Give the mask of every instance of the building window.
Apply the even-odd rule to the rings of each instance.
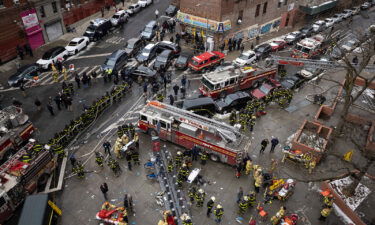
[[[263,6],[263,13],[264,15],[267,11],[267,7],[268,3],[266,1]]]
[[[284,0],[284,5],[287,5],[288,0]]]
[[[3,8],[4,7],[4,3],[3,0],[0,0],[0,8]]]
[[[258,17],[260,12],[260,8],[261,6],[259,3],[256,8],[255,17]]]
[[[282,2],[283,1],[279,0],[278,3],[277,7],[280,8],[282,4]]]
[[[238,16],[238,20],[241,20],[242,22],[243,16],[243,10],[240,10]]]
[[[41,17],[45,17],[46,16],[44,8],[44,6],[41,6],[40,9],[40,15]]]
[[[57,13],[57,11],[58,11],[56,2],[52,2],[53,13]]]

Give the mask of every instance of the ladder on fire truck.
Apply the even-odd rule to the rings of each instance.
[[[276,62],[280,65],[284,65],[303,66],[308,66],[316,68],[326,69],[341,68],[346,68],[347,66],[346,64],[342,62],[330,61],[319,60],[307,59],[295,58],[289,57],[285,57],[273,55],[268,59],[274,62]],[[371,72],[375,72],[375,66],[368,66],[364,68],[364,71]],[[357,67],[357,65],[353,64],[351,64],[355,67]]]
[[[196,124],[202,126],[202,129],[213,132],[218,131],[222,138],[226,140],[230,140],[232,142],[236,142],[240,136],[242,137],[241,133],[234,128],[230,126],[202,116],[196,114],[167,104],[161,102],[155,101],[151,101],[147,104],[157,108],[163,112],[170,114],[179,121],[184,121],[184,117],[188,119],[187,123],[189,123],[194,126]]]
[[[5,173],[10,166],[11,166],[18,160],[29,150],[33,147],[33,144],[29,142],[21,149],[15,154],[10,157],[12,158],[9,159],[4,163],[0,166],[0,174]]]

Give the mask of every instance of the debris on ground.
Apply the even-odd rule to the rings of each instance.
[[[306,130],[302,132],[298,142],[316,150],[316,151],[323,152],[324,150],[325,139],[321,137],[320,137],[315,133]]]

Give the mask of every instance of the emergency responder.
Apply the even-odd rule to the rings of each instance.
[[[132,158],[134,165],[140,165],[139,152],[138,151],[134,151],[132,154]]]
[[[279,224],[280,220],[285,216],[286,207],[282,206],[278,212],[277,211],[276,215],[271,218],[271,223],[274,225],[275,225]]]
[[[133,140],[135,143],[136,148],[139,148],[139,137],[138,133],[135,132],[133,138]]]
[[[170,173],[173,172],[174,167],[172,159],[169,159],[168,162],[167,170],[169,174]]]
[[[254,191],[250,191],[248,197],[248,199],[249,207],[253,207],[256,203],[256,195]]]
[[[73,167],[73,172],[75,172],[77,174],[78,178],[82,178],[80,179],[84,178],[85,174],[84,172],[84,168],[81,161],[77,161],[76,167],[74,169]]]
[[[181,151],[178,151],[176,156],[175,159],[175,167],[176,169],[180,167],[182,163],[182,158],[183,156]]]
[[[311,174],[313,170],[316,166],[316,160],[313,156],[309,162],[308,168],[309,172],[309,174]]]
[[[207,161],[208,157],[208,153],[205,151],[203,151],[200,155],[201,161],[201,165],[205,165]]]
[[[122,138],[120,137],[122,137],[124,133],[121,126],[118,126],[117,129],[117,133],[118,137]]]
[[[118,162],[114,159],[110,157],[109,156],[108,162],[107,164],[110,168],[115,174],[117,177],[119,174],[120,170],[121,170]]]
[[[32,147],[33,154],[37,155],[39,152],[43,150],[43,146],[39,143],[35,143],[37,142],[33,139],[28,140],[35,145]]]
[[[197,191],[195,186],[191,186],[188,191],[188,195],[190,199],[190,201],[193,205],[194,202],[194,199]]]
[[[188,174],[189,172],[186,164],[183,164],[181,168],[179,169],[178,176],[181,176],[183,181],[186,181],[187,179]]]
[[[182,174],[178,173],[177,178],[177,186],[180,188],[182,188],[182,184],[184,180],[184,176],[183,178]]]
[[[28,153],[26,153],[22,155],[21,160],[23,163],[30,163],[30,162],[32,159],[30,154]]]
[[[215,214],[216,220],[215,218],[216,223],[220,223],[223,215],[224,214],[224,210],[220,204],[218,204],[215,209],[214,212],[214,216]]]
[[[101,167],[103,167],[103,161],[104,159],[102,155],[100,155],[102,154],[96,151],[95,154],[96,158],[95,159],[96,163]]]
[[[158,93],[156,97],[156,100],[160,102],[163,102],[164,98],[163,94],[159,93]]]
[[[324,201],[324,207],[332,207],[334,200],[334,198],[332,194],[327,195],[329,196],[324,196],[323,203]]]
[[[212,196],[209,201],[208,201],[206,205],[207,205],[207,214],[206,212],[207,217],[210,217],[210,215],[212,211],[213,205],[214,207],[215,198],[216,197]]]
[[[231,126],[234,126],[232,125],[236,124],[237,120],[236,111],[233,109],[229,117],[229,121]]]
[[[61,145],[57,144],[54,144],[52,147],[52,151],[60,157],[63,157],[65,152],[64,151],[64,150]]]
[[[205,193],[203,189],[199,189],[195,196],[195,200],[197,201],[197,207],[202,207],[204,202],[206,193]]]
[[[332,206],[326,206],[321,210],[321,214],[319,220],[323,221],[327,220],[326,219],[330,214],[332,210]]]
[[[193,224],[190,217],[185,213],[181,215],[182,225],[191,225]]]
[[[256,117],[255,115],[252,115],[251,118],[250,117],[248,124],[249,122],[249,126],[250,132],[252,132],[255,125]]]
[[[250,174],[253,167],[253,164],[251,160],[249,158],[246,162],[246,168],[245,166],[246,169],[245,174],[248,175]]]
[[[239,207],[238,215],[239,213],[239,215],[243,215],[246,211],[247,210],[249,205],[248,204],[249,199],[248,196],[244,195],[246,196],[243,196],[238,205]]]
[[[257,194],[258,192],[259,194],[259,190],[262,185],[263,181],[263,176],[261,173],[255,177],[254,184],[254,188]]]
[[[304,159],[304,164],[306,169],[310,168],[309,167],[309,164],[312,159],[311,153],[307,152],[309,153],[303,154],[302,158]]]

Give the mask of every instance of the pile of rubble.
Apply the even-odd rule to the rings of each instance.
[[[324,147],[325,139],[321,137],[320,138],[317,134],[310,131],[303,131],[298,141],[299,142],[309,147],[314,149],[319,152],[323,152],[324,151]]]

